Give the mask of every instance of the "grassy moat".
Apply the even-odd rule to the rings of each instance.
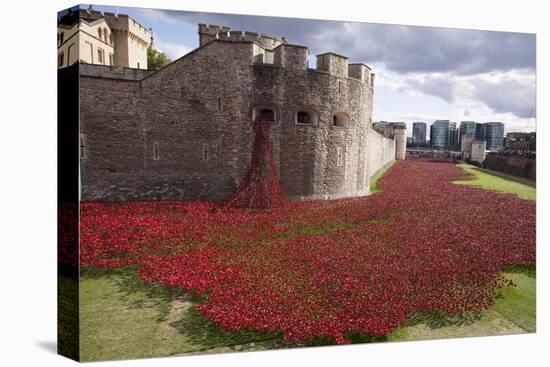
[[[106,269],[89,267],[82,270],[80,284],[80,297],[81,359],[85,361],[149,357],[184,354],[247,351],[332,344],[334,340],[323,337],[312,337],[303,341],[285,341],[281,332],[267,332],[245,329],[234,331],[218,326],[215,322],[201,315],[194,307],[205,303],[206,297],[196,292],[192,293],[179,287],[170,287],[143,281],[138,275],[138,268],[132,264]],[[534,267],[529,265],[508,265],[503,268],[502,275],[513,282],[515,286],[498,288],[493,298],[495,305],[485,310],[462,312],[451,316],[439,311],[408,314],[406,322],[384,337],[349,332],[343,335],[352,343],[435,339],[472,336],[503,335],[536,331],[536,277]],[[451,182],[463,185],[474,185],[478,188],[515,194],[526,200],[535,200],[534,188],[491,175],[467,166],[461,168],[471,175],[468,179]],[[296,236],[327,236],[338,235],[337,231],[356,231],[358,226],[330,222],[325,223],[326,231],[319,223],[309,224],[305,222],[291,230],[283,229],[271,237],[275,241],[285,241]],[[374,219],[366,219],[362,225],[384,228],[411,214],[407,211],[394,208]],[[380,187],[375,183],[373,188],[382,195],[386,190],[382,176]],[[336,202],[329,202],[327,208],[340,207]],[[393,250],[391,243],[379,243]],[[394,170],[390,167],[385,174]]]

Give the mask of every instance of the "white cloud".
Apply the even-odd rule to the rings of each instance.
[[[171,24],[178,24],[181,22],[178,18],[173,16],[171,12],[163,10],[144,8],[137,8],[137,10],[141,15],[141,16],[149,21],[157,23],[159,22]]]
[[[177,59],[191,51],[192,49],[184,45],[179,43],[168,42],[164,42],[161,40],[157,39],[153,42],[155,43],[155,48],[159,51],[164,52],[167,56],[169,58],[173,61]]]

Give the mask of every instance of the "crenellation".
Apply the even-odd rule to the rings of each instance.
[[[309,51],[306,47],[297,45],[285,44],[281,44],[274,49],[273,63],[281,66],[285,68],[303,70],[307,70],[308,66],[308,61]]]
[[[341,77],[348,77],[348,58],[344,56],[330,52],[322,54],[316,56],[317,64],[317,69],[320,70],[325,71],[333,75]]]
[[[373,93],[370,67],[363,64],[348,64],[347,57],[331,53],[317,55],[317,69],[308,69],[309,48],[252,32],[231,31],[226,27],[199,24],[199,37],[215,37],[163,69],[142,77],[116,69],[93,70],[92,64],[80,75],[81,113],[81,131],[86,137],[86,159],[81,161],[83,200],[172,199],[225,199],[238,186],[251,158],[252,146],[252,123],[258,115],[270,116],[274,163],[282,186],[290,197],[298,199],[323,199],[368,195],[371,176],[397,158],[396,146],[403,140],[386,138],[371,129]]]

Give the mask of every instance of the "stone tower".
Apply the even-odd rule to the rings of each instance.
[[[395,158],[398,160],[404,160],[406,155],[406,128],[402,126],[394,126],[394,138],[396,147],[395,148]]]

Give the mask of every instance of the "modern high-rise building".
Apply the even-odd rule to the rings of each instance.
[[[475,135],[475,139],[485,140],[485,124],[479,123],[477,123],[476,128]]]
[[[462,136],[466,134],[471,134],[473,138],[474,137],[476,133],[476,129],[478,124],[474,121],[461,121],[460,125],[459,136],[459,140],[462,140]]]
[[[459,135],[459,139],[458,141],[460,146],[462,141],[462,137],[467,134],[471,135],[473,139],[486,140],[485,132],[486,130],[486,124],[473,121],[462,121],[460,125]]]
[[[430,137],[432,148],[440,150],[449,150],[456,149],[458,145],[458,132],[456,127],[456,123],[448,120],[436,120],[431,127],[431,137]]]
[[[485,131],[486,149],[493,151],[497,151],[503,149],[504,131],[504,124],[501,122],[489,122],[484,124],[485,126]]]
[[[412,140],[412,144],[417,146],[426,145],[426,140],[427,124],[424,122],[413,122]]]

